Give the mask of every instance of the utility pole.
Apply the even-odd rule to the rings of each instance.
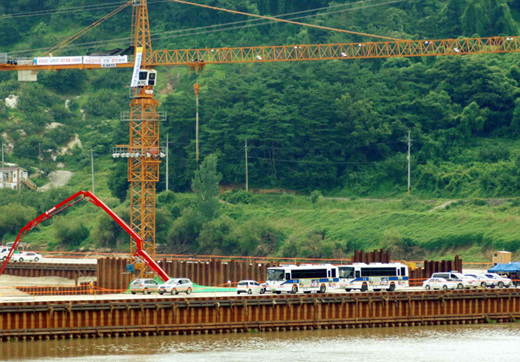
[[[411,143],[412,141],[410,137],[410,131],[409,129],[408,136],[408,140],[407,138],[408,146],[407,160],[408,162],[408,193],[410,196],[411,192],[411,175],[410,177],[411,169],[411,154],[410,156]]]
[[[195,82],[194,86],[194,90],[196,99],[196,162],[198,166],[199,158],[199,100],[198,96],[200,88],[199,84]]]
[[[167,135],[166,146],[166,191],[169,191],[169,161],[168,163],[169,155],[169,135]]]
[[[93,150],[91,146],[91,165],[92,183],[92,192],[95,196],[95,187],[94,170],[93,154]]]
[[[42,170],[41,163],[42,159],[41,152],[41,143],[39,143],[39,173],[38,178],[41,178]]]
[[[245,139],[245,162],[246,186],[246,190],[248,193],[248,152],[247,139]]]

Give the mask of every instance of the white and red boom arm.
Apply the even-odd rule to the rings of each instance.
[[[144,263],[158,276],[164,281],[169,280],[169,276],[164,271],[150,256],[143,248],[143,244],[142,240],[138,234],[122,219],[95,195],[89,191],[79,191],[31,221],[21,229],[0,270],[0,276],[3,272],[12,255],[27,232],[31,230],[39,224],[80,201],[86,198],[92,203],[102,209],[128,233],[136,242],[136,250],[133,256]]]

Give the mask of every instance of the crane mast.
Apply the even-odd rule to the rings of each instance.
[[[152,48],[147,4],[147,0],[134,0],[132,26],[135,64],[134,69],[134,75],[137,79],[132,79],[130,112],[122,112],[122,120],[129,123],[129,145],[118,145],[119,153],[127,155],[128,159],[128,178],[130,189],[131,226],[141,238],[143,244],[142,248],[153,258],[155,258],[156,212],[156,185],[159,180],[160,157],[164,155],[160,147],[160,139],[159,122],[165,120],[165,115],[157,111],[159,103],[154,97],[155,73],[151,66]],[[131,249],[132,263],[142,274],[146,266],[142,261],[134,257],[134,252],[137,248],[135,240],[131,238]],[[137,59],[142,61],[138,64]]]

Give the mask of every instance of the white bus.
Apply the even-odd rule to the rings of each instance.
[[[397,288],[409,287],[409,274],[407,265],[400,263],[372,263],[368,264],[362,263],[353,263],[355,264],[338,266],[338,273],[339,281],[337,285],[338,288],[343,288],[348,292],[352,290],[368,291],[369,290],[377,291],[384,290],[393,291]]]
[[[338,281],[337,267],[330,264],[324,264],[320,265],[283,265],[276,267],[270,267],[267,271],[266,290],[279,294],[282,292],[295,293],[302,291],[305,293],[309,293],[313,291],[321,293],[325,293],[329,288],[334,286]]]

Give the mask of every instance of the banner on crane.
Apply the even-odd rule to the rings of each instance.
[[[128,56],[124,55],[126,56],[83,56],[83,64],[101,64],[99,65],[115,64],[128,63]]]
[[[69,65],[82,64],[83,60],[83,56],[62,56],[60,57],[38,57],[34,59],[35,64],[38,65]]]
[[[139,46],[136,50],[136,54],[132,79],[131,83],[131,87],[137,87],[139,78],[139,73],[141,66],[143,52],[143,48]]]
[[[74,56],[66,57],[68,56],[58,57],[38,57],[33,60],[36,65],[73,65],[80,64],[110,66],[124,63],[128,63],[128,56]]]

